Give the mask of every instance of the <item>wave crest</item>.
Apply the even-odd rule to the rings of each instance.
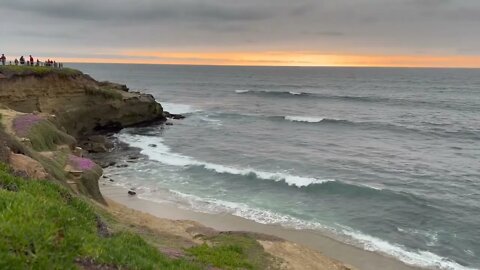
[[[121,134],[117,136],[121,141],[125,142],[134,147],[142,149],[140,153],[147,155],[150,159],[158,161],[164,164],[172,166],[188,167],[197,166],[221,174],[226,174],[246,176],[253,176],[259,179],[276,181],[277,182],[284,182],[290,186],[305,187],[310,185],[321,184],[333,181],[333,179],[319,179],[311,177],[306,177],[293,175],[281,172],[268,172],[257,170],[250,168],[238,168],[207,162],[199,161],[191,157],[175,153],[172,153],[169,147],[163,143],[163,139],[156,137],[145,136],[137,135]],[[147,145],[156,144],[158,147],[152,148]]]
[[[170,103],[166,102],[162,102],[162,104],[161,104],[164,110],[164,111],[168,111],[169,113],[176,114],[187,114],[202,111],[192,107],[191,105],[186,104]]]
[[[324,120],[325,119],[321,117],[303,116],[285,116],[284,119],[287,120],[294,122],[303,122],[314,123],[318,123]]]
[[[312,94],[304,92],[288,91],[280,91],[262,90],[236,90],[234,91],[238,94],[252,94],[256,95],[273,96],[307,96]]]

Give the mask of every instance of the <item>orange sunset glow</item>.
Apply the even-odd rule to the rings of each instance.
[[[480,56],[433,55],[361,55],[339,54],[326,54],[310,52],[215,52],[211,53],[189,52],[166,52],[144,51],[136,51],[132,50],[119,53],[117,57],[62,58],[61,60],[67,62],[102,63],[125,63],[148,64],[174,64],[197,65],[235,65],[258,66],[333,66],[340,67],[344,66],[359,67],[445,67],[468,68],[480,68]]]

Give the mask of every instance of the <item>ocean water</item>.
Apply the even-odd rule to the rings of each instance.
[[[234,214],[262,223],[279,224],[288,227],[321,230],[335,235],[342,241],[395,257],[407,263],[434,269],[480,269],[480,70],[444,69],[224,67],[190,66],[69,64],[99,79],[125,83],[132,89],[150,93],[171,113],[182,113],[188,117],[183,120],[172,120],[173,126],[124,129],[118,136],[119,140],[139,149],[148,157],[125,168],[112,170],[118,183],[136,187],[142,197],[151,200],[174,200],[183,206],[198,211]],[[155,196],[158,190],[170,190],[170,198]]]

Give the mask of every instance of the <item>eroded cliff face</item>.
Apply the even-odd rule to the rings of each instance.
[[[108,82],[99,82],[79,71],[68,69],[54,69],[26,67],[0,67],[0,162],[8,163],[15,172],[33,179],[53,179],[69,187],[76,193],[85,195],[100,202],[105,202],[98,188],[98,181],[103,169],[83,155],[87,152],[78,147],[77,140],[106,129],[115,130],[134,125],[164,120],[164,114],[161,106],[151,95],[129,92],[126,86]]]
[[[3,76],[0,80],[0,103],[5,105],[14,110],[26,113],[37,112],[47,113],[56,115],[60,125],[66,128],[67,132],[74,136],[81,136],[106,128],[118,129],[124,127],[163,119],[163,110],[160,104],[156,102],[151,95],[131,92],[124,86],[112,83],[100,82],[80,72],[69,74],[53,72],[44,74],[22,74]]]

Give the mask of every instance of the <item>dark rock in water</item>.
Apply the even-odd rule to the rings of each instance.
[[[128,167],[128,164],[121,164],[116,166],[118,168],[123,168]]]
[[[175,114],[170,118],[174,119],[178,119],[176,120],[180,119],[184,119],[186,117],[184,116],[179,114]]]
[[[174,123],[168,122],[166,122],[165,125],[172,126],[173,124]]]
[[[114,161],[107,161],[101,162],[103,161],[99,162],[98,161],[99,166],[102,166],[100,167],[105,168],[116,165],[116,162]]]
[[[113,179],[109,179],[110,182],[114,182],[114,180]]]
[[[95,153],[103,153],[108,152],[108,150],[104,144],[93,142],[92,144],[91,142],[87,150],[90,152]]]
[[[150,144],[147,146],[152,147],[157,147],[157,145],[155,144]]]
[[[100,143],[105,143],[107,139],[106,138],[105,136],[101,135],[94,135],[89,137],[88,136],[88,141]]]
[[[105,136],[101,135],[94,135],[89,137],[80,144],[82,148],[89,152],[94,153],[103,153],[107,152],[113,148],[114,148],[114,144]]]
[[[136,192],[130,190],[129,189],[128,194],[132,196],[136,195]]]
[[[103,175],[102,178],[109,178],[107,176]]]
[[[172,114],[168,112],[164,111],[163,114],[164,112],[164,117],[168,118],[175,119],[177,120],[187,118],[183,115],[179,114]]]
[[[139,159],[139,156],[130,156],[128,157],[130,160],[134,160]]]

